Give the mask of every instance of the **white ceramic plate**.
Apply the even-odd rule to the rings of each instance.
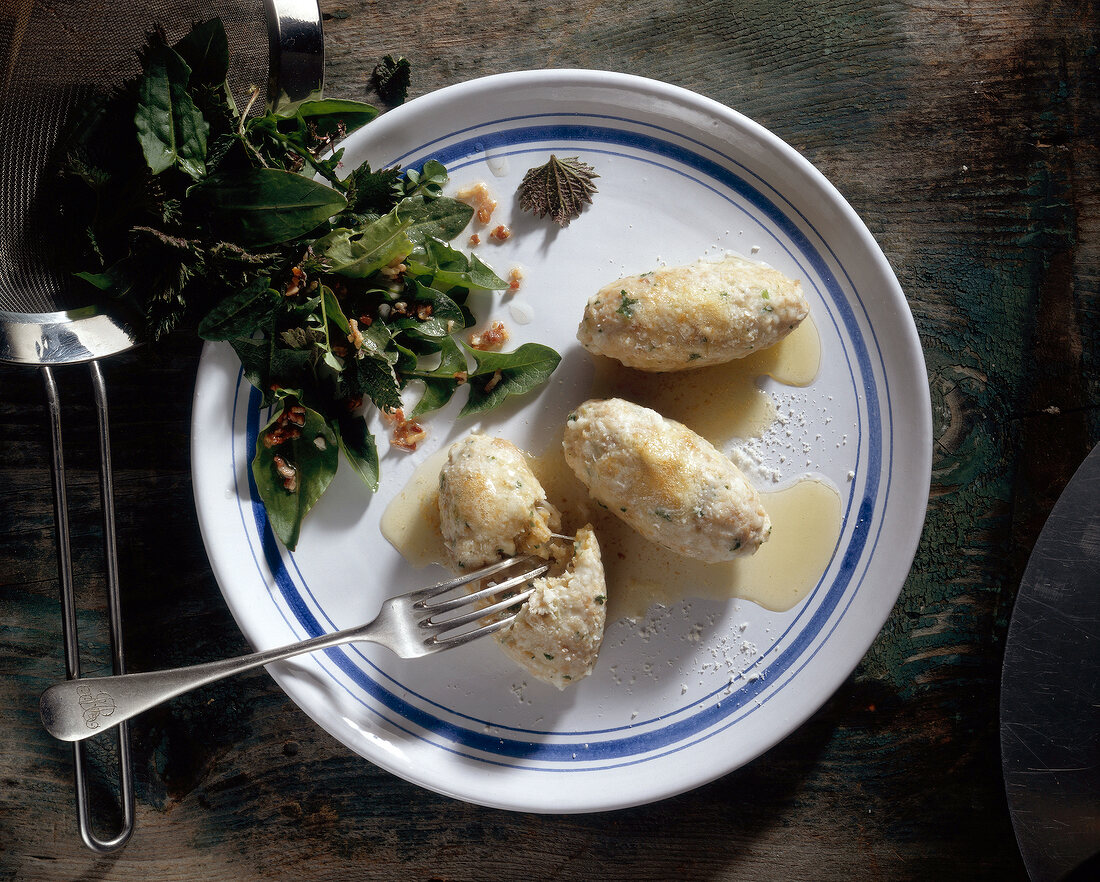
[[[510,326],[513,346],[531,340],[554,346],[565,356],[550,385],[504,414],[453,424],[459,400],[429,423],[431,437],[414,455],[384,450],[382,488],[372,498],[353,476],[336,482],[307,519],[296,554],[288,554],[272,537],[246,467],[262,415],[230,349],[220,345],[206,348],[198,375],[193,418],[194,485],[203,535],[221,589],[245,636],[259,649],[294,641],[370,619],[384,597],[436,581],[442,569],[411,569],[379,534],[379,518],[420,461],[473,429],[484,428],[537,453],[589,389],[592,364],[573,339],[584,302],[597,288],[623,274],[731,251],[754,256],[803,281],[822,341],[822,369],[811,387],[795,391],[764,381],[782,409],[801,408],[804,417],[787,425],[814,472],[841,490],[843,519],[839,544],[819,584],[789,613],[770,613],[747,602],[687,601],[640,623],[613,622],[595,674],[563,693],[532,680],[488,641],[416,661],[402,661],[375,645],[346,647],[272,666],[271,673],[297,704],[334,736],[375,763],[425,787],[474,803],[535,812],[584,812],[644,803],[690,789],[743,765],[779,741],[814,712],[854,669],[888,616],[911,564],[923,522],[930,477],[930,404],[921,348],[907,304],[886,260],[850,206],[810,164],[775,136],[732,110],[683,89],[631,76],[591,71],[538,71],[487,77],[421,97],[380,118],[347,140],[344,165],[415,166],[434,156],[446,163],[457,186],[484,179],[501,201],[493,221],[512,225],[513,239],[477,252],[502,274],[519,264],[527,277],[511,305],[487,296],[474,304],[484,320],[489,308]],[[520,214],[513,195],[524,172],[553,153],[589,161],[601,174],[595,203],[565,230]],[[792,481],[802,472],[782,444],[764,452],[765,463]],[[735,640],[755,649],[732,664],[716,662]]]

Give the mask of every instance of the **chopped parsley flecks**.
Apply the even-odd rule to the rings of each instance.
[[[634,314],[633,307],[639,302],[638,299],[630,298],[625,289],[620,292],[621,298],[621,302],[619,306],[615,311],[626,318],[632,318]]]

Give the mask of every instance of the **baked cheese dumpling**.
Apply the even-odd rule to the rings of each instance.
[[[657,270],[616,280],[602,288],[586,305],[577,338],[589,352],[614,358],[627,366],[648,371],[671,372],[736,360],[776,344],[806,318],[810,309],[802,294],[800,283],[763,264],[731,255],[717,261],[702,260],[691,265]]]
[[[600,549],[590,524],[577,531],[572,558],[562,575],[537,578],[535,591],[524,604],[512,624],[496,636],[506,654],[537,678],[562,689],[587,676],[595,665],[604,633],[606,614],[606,589]]]
[[[768,537],[772,526],[757,492],[730,460],[700,436],[680,423],[663,418],[658,412],[620,399],[588,400],[568,416],[562,445],[567,463],[594,498],[647,539],[684,556],[707,562],[725,561],[755,551]]]
[[[458,570],[473,570],[511,555],[529,553],[549,558],[551,534],[560,528],[560,514],[548,501],[544,490],[530,468],[521,450],[506,440],[481,434],[473,434],[452,445],[439,477],[439,506],[441,530],[445,544]]]

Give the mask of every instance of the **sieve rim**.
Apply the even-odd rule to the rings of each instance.
[[[140,344],[125,323],[101,305],[94,305],[54,312],[20,312],[0,309],[0,362],[35,366],[73,364],[91,361],[128,351]]]

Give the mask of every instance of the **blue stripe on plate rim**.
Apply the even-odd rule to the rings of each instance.
[[[631,725],[591,731],[555,732],[511,728],[492,723],[492,731],[521,735],[588,739],[583,742],[502,737],[449,722],[393,693],[350,658],[354,653],[378,675],[385,676],[356,647],[328,649],[324,655],[356,688],[350,688],[324,667],[342,689],[391,726],[440,749],[483,762],[540,771],[580,771],[629,765],[668,755],[714,736],[760,708],[812,660],[844,615],[835,615],[860,566],[875,550],[882,525],[880,521],[869,550],[867,544],[875,513],[886,507],[892,470],[892,456],[887,456],[886,488],[880,499],[878,493],[883,458],[881,413],[870,355],[851,305],[821,255],[794,221],[747,179],[750,175],[774,193],[826,247],[866,315],[861,296],[824,238],[792,204],[738,161],[698,141],[656,125],[610,115],[558,113],[511,117],[462,130],[421,145],[382,167],[401,162],[416,169],[428,158],[437,158],[453,172],[484,159],[487,150],[501,157],[546,149],[545,145],[583,143],[587,152],[602,152],[656,165],[683,176],[733,202],[723,191],[683,169],[688,169],[738,195],[785,234],[825,286],[829,296],[823,300],[835,327],[838,312],[859,366],[867,420],[858,408],[856,461],[867,476],[861,501],[836,577],[822,598],[820,582],[785,632],[753,664],[760,665],[769,654],[778,653],[767,667],[768,676],[746,681],[727,695],[724,686],[684,707]],[[246,515],[243,493],[236,493],[248,542],[259,536],[262,557],[294,622],[278,609],[291,628],[311,637],[332,630],[320,622],[287,569],[284,552],[270,530],[249,469],[248,474],[250,509]],[[249,387],[244,451],[253,450],[260,425],[260,392]],[[888,379],[883,365],[881,377],[890,427],[887,437],[892,451],[892,420]],[[644,156],[597,148],[597,144],[612,145],[674,162],[678,168]],[[846,507],[842,535],[848,531],[855,502],[853,485]],[[671,136],[717,155],[719,162],[663,136]],[[785,639],[811,607],[814,613],[788,644]],[[435,705],[448,714],[485,727],[490,723]],[[435,145],[476,129],[480,134],[428,151]],[[241,371],[233,407],[233,425],[245,380]],[[609,121],[660,132],[661,136],[608,125]],[[296,575],[321,615],[323,611],[300,572]],[[845,347],[849,375],[858,395],[860,387]],[[586,123],[544,122],[548,116],[557,119],[586,118]],[[873,328],[868,325],[880,366],[884,363]],[[692,708],[693,714],[654,729],[644,727],[677,718]],[[862,582],[862,572],[844,607],[851,605]],[[776,236],[776,240],[799,265],[799,259]],[[790,672],[786,681],[775,687],[776,676]],[[593,738],[622,732],[629,734],[597,741]],[[520,761],[559,764],[551,766],[521,765]],[[422,696],[415,696],[427,705],[435,704]],[[831,618],[829,633],[820,633]],[[296,571],[293,554],[286,554]],[[253,548],[255,565],[262,567]],[[812,645],[812,651],[794,667]]]

